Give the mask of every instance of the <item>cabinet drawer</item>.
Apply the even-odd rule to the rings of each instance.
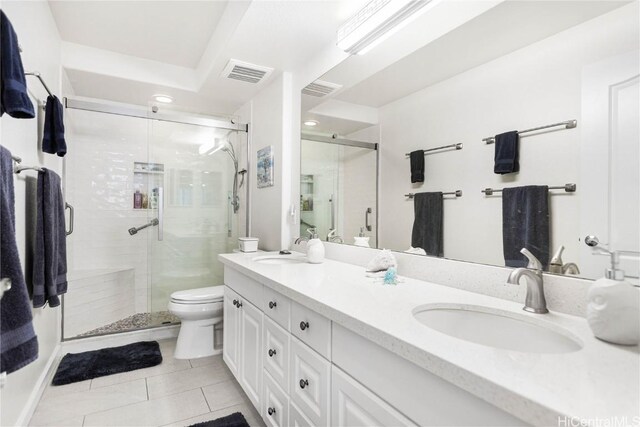
[[[291,337],[291,350],[290,367],[291,371],[289,392],[291,399],[309,420],[316,426],[326,426],[329,422],[330,376],[331,366],[329,362],[296,338]]]
[[[265,286],[263,293],[263,300],[262,309],[264,313],[289,332],[290,308],[291,303],[288,298]]]
[[[262,308],[263,290],[263,285],[260,283],[252,279],[229,267],[225,266],[224,269],[224,283],[240,295],[258,307]]]
[[[263,395],[264,399],[264,403],[261,415],[267,426],[278,427],[289,427],[289,400],[287,396],[275,382],[267,372],[264,372],[264,391]]]
[[[291,328],[292,334],[299,338],[323,356],[330,360],[331,330],[331,321],[323,316],[299,304],[291,302]]]
[[[288,391],[289,369],[289,340],[290,334],[267,317],[264,317],[263,356],[264,361],[263,365],[265,369],[284,391]]]
[[[289,413],[289,423],[291,427],[314,427],[311,422],[293,402],[290,402]]]
[[[336,427],[359,426],[416,426],[412,422],[396,410],[339,369],[334,365],[332,369],[331,385],[332,389],[331,396],[331,425]]]

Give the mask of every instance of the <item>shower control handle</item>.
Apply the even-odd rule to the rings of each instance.
[[[300,329],[303,331],[308,328],[309,328],[309,322],[301,321],[299,327],[300,325]]]
[[[270,309],[274,309],[277,305],[277,303],[273,301],[270,301],[269,303],[269,307]]]

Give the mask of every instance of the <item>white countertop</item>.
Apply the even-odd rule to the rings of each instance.
[[[595,425],[614,425],[593,423],[613,422],[615,417],[623,425],[640,425],[640,354],[638,346],[627,347],[608,344],[594,338],[585,319],[560,313],[533,314],[522,311],[522,304],[409,278],[395,286],[378,284],[365,276],[364,268],[327,259],[323,264],[262,264],[251,260],[258,254],[220,254],[221,262],[281,293],[389,350],[527,422],[538,425],[558,425],[558,416],[575,417]],[[431,329],[418,322],[411,313],[414,308],[429,303],[448,303],[478,305],[512,312],[529,318],[536,322],[551,322],[552,329],[564,328],[582,342],[583,348],[577,352],[558,354],[532,354],[493,348],[457,339]]]

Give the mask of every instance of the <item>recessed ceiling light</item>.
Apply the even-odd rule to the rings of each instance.
[[[173,102],[173,98],[171,96],[167,95],[160,94],[156,94],[155,96],[154,94],[154,99],[159,102],[166,103],[171,103]]]
[[[306,120],[303,125],[312,127],[318,125],[318,122],[314,120]]]

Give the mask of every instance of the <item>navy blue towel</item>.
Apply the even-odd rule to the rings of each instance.
[[[424,182],[425,159],[424,158],[424,150],[417,150],[410,153],[411,183]]]
[[[521,248],[526,248],[535,255],[546,269],[549,262],[550,232],[549,219],[548,186],[524,186],[503,189],[502,196],[503,222],[503,250],[506,267],[527,267],[528,259],[520,253]]]
[[[0,302],[0,372],[13,372],[36,360],[38,356],[38,343],[32,323],[32,313],[27,289],[22,271],[16,239],[15,224],[15,201],[13,181],[13,166],[10,152],[0,145],[0,278],[9,278],[11,282],[11,289],[5,292]]]
[[[519,171],[519,136],[517,131],[509,131],[495,136],[494,171],[495,174],[505,174],[517,172]]]
[[[45,115],[42,150],[47,153],[56,154],[60,157],[64,157],[67,151],[67,149],[64,132],[63,111],[63,107],[62,105],[56,96],[50,95],[47,99]]]
[[[54,172],[46,169],[38,174],[37,192],[36,237],[35,252],[33,260],[33,307],[42,307],[47,301],[50,307],[61,305],[58,296],[67,291],[67,282],[66,237],[64,211],[64,201],[61,189],[61,178]]]
[[[6,112],[12,117],[17,118],[35,118],[35,113],[33,105],[28,95],[24,71],[21,59],[17,36],[12,25],[2,10],[0,10],[0,117]]]
[[[421,248],[425,250],[426,254],[432,256],[443,257],[443,192],[426,192],[414,194],[414,222],[412,232],[411,246],[417,248]]]

